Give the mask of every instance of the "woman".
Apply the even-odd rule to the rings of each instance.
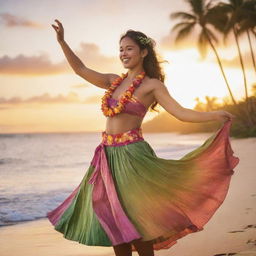
[[[102,112],[107,118],[106,128],[102,135],[102,141],[95,150],[95,154],[87,171],[82,181],[64,202],[55,209],[47,213],[47,217],[59,232],[63,233],[65,238],[88,245],[97,246],[113,246],[116,256],[131,256],[133,251],[137,251],[140,256],[149,256],[154,255],[154,250],[167,249],[176,243],[178,239],[190,233],[200,231],[224,200],[228,189],[233,169],[238,163],[239,159],[233,155],[229,139],[229,131],[233,115],[225,111],[198,112],[190,109],[184,108],[172,98],[163,82],[164,78],[158,62],[154,48],[154,41],[141,32],[129,30],[120,38],[120,60],[128,71],[120,76],[111,73],[105,74],[99,73],[86,67],[72,51],[64,40],[64,31],[61,22],[55,20],[59,26],[52,25],[57,34],[57,38],[69,63],[75,72],[89,82],[106,90],[102,100]],[[142,120],[150,106],[153,110],[157,103],[179,120],[187,122],[203,122],[215,120],[224,122],[222,128],[208,139],[199,147],[177,160],[159,158],[148,143],[143,138],[141,127]]]

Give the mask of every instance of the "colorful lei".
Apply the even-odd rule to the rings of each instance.
[[[108,100],[112,95],[115,90],[127,76],[128,72],[126,74],[122,73],[121,77],[116,78],[109,87],[106,91],[102,99],[101,109],[104,115],[108,117],[111,117],[122,112],[126,103],[132,96],[134,92],[135,88],[136,88],[140,85],[142,81],[145,76],[145,72],[143,71],[135,77],[128,89],[122,94],[121,98],[117,100],[117,105],[114,107],[108,105]]]

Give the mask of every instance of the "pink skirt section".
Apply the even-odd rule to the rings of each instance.
[[[159,158],[149,144],[144,140],[141,128],[136,128],[121,134],[108,134],[102,131],[102,141],[97,147],[88,171],[79,185],[62,204],[47,214],[48,218],[58,231],[63,233],[66,238],[88,245],[97,246],[112,246],[133,241],[139,239],[143,241],[152,241],[154,250],[167,249],[174,245],[178,239],[190,233],[201,231],[203,227],[210,219],[223,202],[227,194],[234,167],[239,163],[239,159],[233,155],[229,137],[231,121],[227,121],[216,133],[211,136],[200,146],[177,160]],[[137,250],[132,243],[132,251]]]
[[[93,208],[103,228],[108,235],[113,245],[117,245],[123,243],[127,243],[139,238],[141,238],[141,236],[131,222],[122,208],[121,204],[119,201],[115,186],[108,163],[104,147],[107,146],[122,146],[144,140],[142,136],[141,129],[134,129],[125,133],[112,135],[105,132],[102,133],[102,143],[96,148],[96,152],[90,164],[95,167],[95,169],[88,182],[90,184],[94,184],[94,187],[92,197]]]

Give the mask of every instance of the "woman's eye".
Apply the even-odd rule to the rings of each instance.
[[[132,50],[132,48],[127,48],[127,50]],[[120,49],[120,53],[121,52],[124,50]]]

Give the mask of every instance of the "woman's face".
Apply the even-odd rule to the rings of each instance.
[[[120,44],[119,55],[120,59],[123,64],[125,68],[133,68],[133,67],[143,63],[143,59],[142,56],[144,56],[143,51],[140,51],[140,49],[138,45],[131,39],[129,37],[125,37],[121,40]]]

